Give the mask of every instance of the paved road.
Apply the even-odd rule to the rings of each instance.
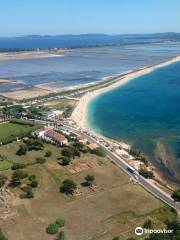
[[[172,207],[178,211],[180,211],[180,203],[177,203],[170,197],[164,192],[161,189],[154,185],[154,184],[137,173],[136,174],[138,176],[140,184],[148,191],[154,195],[156,197],[167,204]],[[132,177],[134,177],[135,174],[129,172],[127,169],[128,165],[129,166],[124,160],[114,153],[109,150],[100,143],[98,142],[93,138],[86,134],[81,132],[74,128],[69,126],[65,126],[66,129],[69,130],[75,134],[82,135],[90,142],[95,143],[103,148],[107,155],[112,161],[113,162],[124,171],[130,175]]]
[[[172,198],[168,196],[168,195],[149,180],[146,179],[137,173],[136,174],[129,172],[127,168],[129,167],[128,163],[124,161],[121,157],[116,154],[112,152],[103,145],[102,144],[98,142],[92,137],[83,132],[82,132],[71,126],[67,125],[63,125],[63,128],[70,131],[75,134],[84,136],[89,142],[95,143],[99,146],[103,148],[106,153],[106,154],[111,160],[113,162],[131,177],[134,178],[135,175],[138,176],[138,180],[141,185],[149,192],[159,199],[178,211],[180,214],[180,203],[175,202]],[[37,120],[40,122],[44,124],[48,123],[48,122],[49,121],[45,121]],[[52,123],[53,122],[49,122],[51,125]]]

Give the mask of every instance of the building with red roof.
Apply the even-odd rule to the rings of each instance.
[[[67,139],[61,134],[57,132],[52,129],[50,130],[49,130],[45,132],[45,136],[55,143],[57,145],[64,146],[62,145],[67,145],[68,143]]]

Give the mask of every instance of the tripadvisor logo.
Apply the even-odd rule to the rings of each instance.
[[[145,229],[141,227],[137,227],[136,229],[135,227],[135,234],[138,236],[145,234],[152,234],[152,233],[156,234],[163,233],[168,234],[172,234],[173,232],[173,230],[171,229]]]
[[[142,235],[143,235],[144,231],[145,230],[141,227],[137,227],[135,230],[135,234],[139,236]]]

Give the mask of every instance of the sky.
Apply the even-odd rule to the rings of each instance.
[[[14,36],[34,34],[48,34],[52,35],[59,34],[72,34],[95,33],[118,34],[137,33],[180,32],[180,0],[0,0],[0,36]]]

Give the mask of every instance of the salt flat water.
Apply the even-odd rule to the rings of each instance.
[[[170,57],[178,55],[180,51],[180,43],[160,43],[158,44],[142,44],[118,46],[108,46],[85,48],[78,48],[63,52],[63,55],[53,57],[43,58],[17,59],[3,61],[2,59],[0,62],[0,79],[7,79],[20,80],[24,83],[19,82],[18,84],[1,84],[0,88],[0,92],[9,91],[13,91],[19,89],[25,89],[40,84],[45,83],[52,87],[68,87],[97,81],[105,77],[124,72],[133,69],[146,66],[164,61]]]
[[[88,120],[91,127],[98,132],[108,137],[118,140],[122,140],[128,143],[132,144],[132,146],[142,151],[161,169],[169,174],[169,176],[178,181],[180,181],[180,61],[162,68],[159,68],[152,72],[135,79],[122,86],[98,96],[89,104],[88,113]]]

